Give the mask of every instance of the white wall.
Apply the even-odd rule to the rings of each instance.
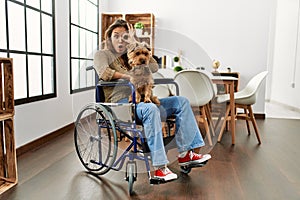
[[[225,1],[219,0],[191,0],[187,1],[177,0],[154,0],[150,1],[130,0],[103,0],[101,10],[105,11],[131,13],[138,13],[151,12],[155,14],[157,21],[157,29],[166,30],[170,30],[179,34],[184,40],[173,41],[183,53],[183,56],[190,61],[193,66],[205,65],[208,70],[210,68],[209,64],[212,58],[220,60],[222,65],[221,70],[231,66],[232,70],[241,72],[241,88],[254,74],[267,69],[268,42],[270,16],[275,3],[271,0],[229,0]],[[55,18],[56,22],[56,38],[57,94],[57,98],[18,106],[16,108],[15,123],[16,145],[19,147],[69,124],[72,123],[79,109],[88,102],[93,101],[93,92],[86,92],[74,95],[70,95],[69,70],[69,19],[68,4],[69,0],[55,0],[55,6],[56,14]],[[262,95],[254,108],[255,113],[264,113],[264,89]],[[156,41],[166,41],[166,36],[161,38],[159,34],[156,34]],[[173,46],[173,50],[176,51],[176,46]]]
[[[15,124],[16,146],[19,147],[34,140],[61,128],[73,122],[74,117],[80,108],[88,102],[93,101],[93,96],[92,92],[85,92],[81,94],[70,95],[69,58],[69,14],[68,10],[69,4],[68,5],[69,0],[55,0],[56,19],[56,64],[57,86],[57,98],[16,106],[15,110]]]
[[[225,70],[229,66],[235,71],[240,72],[241,78],[241,87],[242,89],[250,78],[259,72],[267,70],[269,41],[271,17],[273,17],[276,1],[270,0],[228,0],[224,1],[220,0],[191,0],[187,1],[177,0],[166,0],[162,1],[158,0],[147,1],[133,0],[113,0],[115,1],[104,0],[105,8],[107,12],[137,13],[150,12],[154,14],[156,18],[156,28],[170,30],[181,34],[193,41],[205,51],[210,59],[215,59],[220,60],[221,64],[220,70]],[[184,42],[177,40],[176,42],[178,49],[182,50],[184,56],[188,58],[196,66],[202,65],[201,56],[201,51],[195,53],[193,48],[189,48]],[[264,113],[264,106],[265,88],[262,88],[258,102],[254,106],[255,113]],[[168,38],[165,36],[161,39],[159,34],[156,34],[155,44]],[[209,63],[205,68],[210,70]]]
[[[271,89],[270,100],[296,108],[300,109],[300,49],[299,12],[299,0],[278,0],[278,3],[276,17],[276,26],[275,43],[273,64],[272,79],[272,85]],[[292,84],[295,84],[295,87],[292,87]]]

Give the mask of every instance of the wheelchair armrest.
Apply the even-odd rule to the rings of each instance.
[[[135,98],[136,97],[135,92],[135,88],[133,84],[129,81],[124,79],[120,79],[116,80],[110,81],[105,81],[101,80],[99,81],[96,87],[96,93],[101,94],[101,91],[104,97],[104,94],[102,88],[103,87],[107,87],[124,86],[128,86],[131,90],[132,99],[132,103],[134,104],[136,103]],[[105,99],[97,99],[98,98],[99,98],[98,95],[96,95],[96,100],[98,102],[103,102],[104,100]]]
[[[157,85],[162,84],[171,84],[175,85],[176,90],[176,94],[178,97],[179,93],[179,88],[178,84],[173,80],[175,79],[169,78],[154,78],[154,84],[159,84]]]
[[[123,85],[127,85],[131,84],[128,80],[122,79],[117,79],[119,80],[106,81],[100,80],[98,83],[98,85],[103,86],[112,86]]]

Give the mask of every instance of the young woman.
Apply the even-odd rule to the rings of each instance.
[[[137,105],[137,116],[143,124],[145,134],[149,148],[151,152],[152,162],[153,167],[155,168],[154,177],[162,178],[166,181],[177,179],[177,175],[169,170],[167,166],[169,162],[164,148],[161,119],[172,115],[176,115],[176,127],[175,138],[179,154],[178,157],[178,162],[181,167],[192,163],[201,163],[206,161],[212,157],[208,154],[202,155],[194,152],[193,149],[201,147],[205,145],[194,116],[189,102],[186,98],[178,96],[173,96],[160,99],[161,104],[158,108],[154,103],[146,103],[142,102]],[[134,40],[134,31],[132,26],[122,19],[118,19],[108,28],[105,34],[104,49],[96,52],[94,59],[94,67],[95,67],[100,79],[107,81],[118,79],[131,79],[127,72],[131,69],[129,68],[126,45]],[[107,102],[128,102],[128,98],[130,94],[130,89],[118,86],[114,88],[110,87],[104,88],[105,97]],[[158,70],[158,64],[151,56],[150,64],[150,68],[153,73]]]

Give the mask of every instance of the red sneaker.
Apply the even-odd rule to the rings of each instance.
[[[209,154],[203,154],[205,155],[195,153],[192,151],[188,151],[186,155],[183,157],[182,158],[178,157],[178,162],[180,166],[185,166],[191,164],[197,164],[202,163],[210,159],[211,157],[211,155]]]
[[[154,178],[157,178],[164,179],[164,181],[169,181],[177,179],[177,174],[174,173],[166,167],[158,169],[155,172]]]

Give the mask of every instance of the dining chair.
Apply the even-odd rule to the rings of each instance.
[[[195,108],[199,108],[200,113],[195,115],[198,123],[203,123],[206,133],[207,138],[210,145],[212,145],[211,132],[213,136],[215,135],[214,126],[211,115],[209,106],[209,102],[214,98],[215,94],[213,84],[209,76],[202,70],[183,70],[175,74],[174,81],[178,83],[179,89],[179,95],[185,97],[189,100],[192,107]]]
[[[153,89],[153,95],[157,96],[159,98],[164,98],[169,96],[172,95],[170,90],[169,85],[165,84],[158,84],[160,85],[155,85]],[[157,72],[153,73],[152,75],[154,79],[159,78],[165,78],[161,73]]]
[[[260,136],[255,118],[253,113],[252,106],[256,103],[258,92],[263,81],[267,75],[268,74],[267,70],[259,73],[253,77],[251,79],[243,89],[239,91],[234,93],[235,105],[236,111],[239,107],[240,108],[244,110],[244,113],[236,113],[236,119],[241,119],[246,120],[246,123],[249,136],[250,134],[250,130],[249,121],[251,121],[256,134],[257,139],[259,144],[261,144],[261,141]],[[225,116],[223,123],[221,127],[220,133],[218,138],[218,142],[220,142],[226,125],[226,121],[230,119],[230,110],[228,104],[230,99],[229,94],[225,94],[221,95],[217,95],[217,101],[218,103],[222,103],[227,102],[227,106]]]
[[[177,72],[176,73],[173,69],[169,68],[162,68],[158,69],[157,73],[159,73],[165,78],[174,78]],[[170,84],[169,86],[168,84],[168,86],[170,90],[170,91],[173,95],[176,94],[176,88],[175,86]]]
[[[173,69],[169,68],[161,68],[157,70],[159,71],[158,72],[164,76],[162,77],[169,78],[174,78],[176,74],[176,73]]]

